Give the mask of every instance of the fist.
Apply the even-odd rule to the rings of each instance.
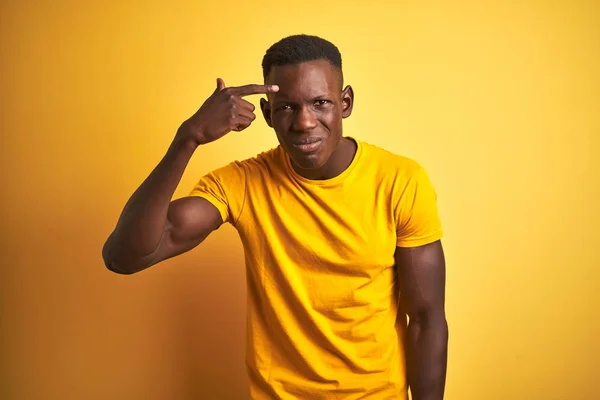
[[[247,128],[253,122],[256,117],[254,113],[255,106],[243,98],[248,95],[273,93],[279,90],[278,86],[253,84],[237,87],[225,87],[223,80],[219,78],[217,82],[217,88],[194,115],[183,123],[177,133],[180,138],[186,140],[192,140],[198,145],[209,143],[222,137],[231,131],[241,131]]]

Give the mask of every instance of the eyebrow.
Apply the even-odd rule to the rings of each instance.
[[[274,101],[275,103],[284,102],[290,102],[295,103],[297,102],[291,100],[282,94],[277,93],[273,93],[274,97],[275,97]],[[309,102],[326,98],[329,99],[333,97],[330,93],[323,93],[311,97],[311,98],[307,100]]]

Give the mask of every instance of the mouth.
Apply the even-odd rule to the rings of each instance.
[[[298,139],[290,142],[292,147],[302,152],[308,153],[313,152],[320,146],[322,142],[322,138],[312,138],[308,137],[310,138]]]

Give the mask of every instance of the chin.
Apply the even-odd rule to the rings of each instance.
[[[293,163],[298,167],[303,170],[311,171],[312,170],[317,170],[321,168],[325,163],[323,160],[313,159],[310,157],[304,157],[302,158],[292,158]]]
[[[284,148],[294,165],[303,170],[309,171],[321,169],[325,166],[332,155],[335,148],[331,143],[331,138],[323,139],[321,146],[313,152],[303,152],[295,148],[288,143]]]

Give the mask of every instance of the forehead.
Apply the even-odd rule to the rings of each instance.
[[[340,72],[326,60],[318,60],[296,64],[292,64],[280,66],[273,66],[267,79],[267,84],[275,84],[279,86],[279,91],[277,95],[291,96],[296,95],[304,96],[317,95],[336,92],[339,86]]]

